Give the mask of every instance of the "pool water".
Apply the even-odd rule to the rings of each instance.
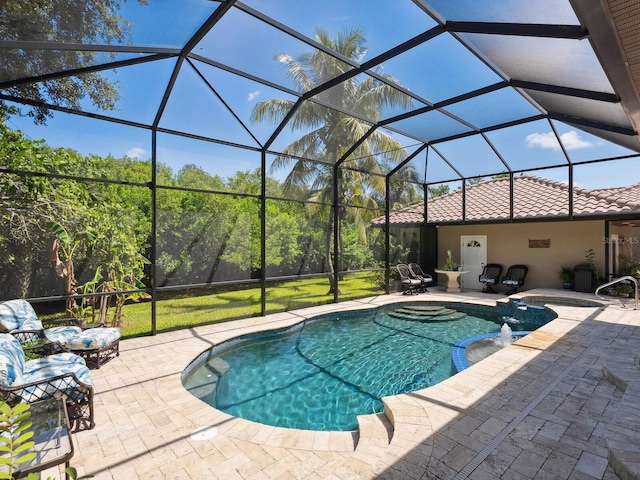
[[[451,350],[456,341],[469,335],[498,332],[504,321],[508,320],[512,330],[534,330],[543,323],[537,318],[534,323],[506,316],[503,311],[489,307],[449,305],[439,313],[432,305],[414,304],[417,311],[415,317],[401,304],[371,310],[339,313],[307,320],[299,326],[283,331],[255,334],[228,342],[211,350],[196,360],[183,376],[183,383],[190,392],[212,406],[234,416],[269,425],[310,430],[348,431],[357,429],[357,415],[376,413],[383,410],[382,397],[419,390],[438,383],[456,373],[451,357]]]
[[[500,333],[487,333],[468,337],[458,340],[452,349],[452,360],[458,373],[459,372],[484,359],[503,348]],[[512,333],[512,342],[516,341],[520,338],[530,333],[530,331],[516,331]]]

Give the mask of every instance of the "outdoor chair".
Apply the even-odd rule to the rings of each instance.
[[[498,285],[503,269],[502,265],[494,263],[487,263],[484,267],[482,272],[479,277],[479,282],[484,285],[482,292],[485,293],[497,293],[493,288],[493,286]]]
[[[83,358],[70,352],[59,353],[31,360],[25,359],[25,353],[18,339],[10,334],[0,333],[0,398],[11,406],[21,402],[30,403],[53,398],[64,398],[70,422],[73,430],[91,429],[95,426],[93,402],[93,388],[91,384],[90,372]]]
[[[417,290],[420,292],[428,292],[427,287],[429,284],[433,282],[433,278],[428,274],[424,273],[420,265],[416,263],[409,263],[408,266],[411,277],[420,280],[420,285]]]
[[[519,287],[521,287],[524,285],[526,276],[528,272],[528,267],[524,265],[518,265],[520,264],[510,266],[502,280],[502,284],[511,288],[504,294],[509,295],[516,293]]]
[[[398,264],[396,268],[400,276],[401,284],[402,284],[403,294],[408,295],[419,294],[418,289],[421,285],[422,282],[416,278],[412,278],[408,264]]]
[[[47,325],[58,325],[47,329],[38,318],[30,303],[22,299],[16,299],[0,303],[0,332],[13,334],[24,346],[30,345],[45,344],[51,342],[61,345],[64,350],[70,351],[84,358],[88,366],[92,368],[98,368],[112,358],[119,355],[119,342],[121,334],[119,328],[95,328],[83,330],[78,324],[78,319],[63,319],[46,321]],[[31,347],[27,350],[32,351]]]

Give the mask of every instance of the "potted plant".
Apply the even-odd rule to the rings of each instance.
[[[625,256],[621,255],[619,258],[619,271],[621,275],[636,275],[640,267],[640,261],[633,256]]]
[[[459,264],[453,261],[452,255],[452,251],[451,250],[447,250],[447,259],[444,266],[443,270],[453,271],[457,271],[459,267]]]
[[[561,265],[558,274],[558,278],[562,281],[564,289],[571,289],[573,286],[573,269],[566,265]]]
[[[591,248],[586,251],[585,258],[592,271],[592,279],[596,287],[604,283],[604,279],[600,276],[598,267],[595,261],[595,252],[593,248]]]
[[[616,286],[616,292],[617,290],[619,296],[625,298],[629,297],[630,293],[633,291],[633,287],[629,284],[625,283],[618,283]]]

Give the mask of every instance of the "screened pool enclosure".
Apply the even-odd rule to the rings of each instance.
[[[639,182],[640,60],[637,26],[640,9],[633,1],[539,0],[452,1],[448,0],[329,0],[321,2],[290,0],[205,1],[67,0],[49,2],[4,1],[0,23],[1,189],[0,279],[2,299],[29,298],[43,313],[67,310],[78,316],[96,316],[121,325],[126,336],[388,292],[392,285],[391,266],[400,261],[422,261],[436,246],[428,236],[372,227],[370,221],[418,203],[429,209],[429,196],[462,189],[459,224],[465,222],[464,186],[494,177],[531,174],[586,188],[615,187]],[[574,218],[571,193],[566,197],[566,218]]]

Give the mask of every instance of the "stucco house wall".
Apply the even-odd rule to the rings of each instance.
[[[448,249],[452,250],[454,260],[460,261],[460,235],[487,235],[487,262],[503,264],[504,272],[511,264],[526,264],[529,270],[524,289],[537,288],[562,288],[562,283],[558,278],[557,273],[561,264],[565,264],[571,267],[586,263],[585,253],[592,248],[595,253],[595,261],[601,275],[604,275],[605,255],[605,222],[601,220],[586,221],[526,223],[492,224],[438,226],[438,265],[444,265]],[[534,240],[550,240],[550,248],[529,248],[529,239]]]
[[[460,263],[460,235],[487,235],[487,262],[501,263],[505,271],[512,264],[525,264],[530,267],[524,288],[561,288],[562,284],[557,274],[561,265],[573,266],[586,263],[586,252],[593,248],[599,277],[609,281],[612,276],[640,271],[640,184],[603,189],[590,190],[574,187],[571,192],[567,184],[531,175],[519,175],[511,177],[499,177],[469,185],[465,188],[431,198],[425,203],[418,203],[389,214],[389,223],[395,230],[425,225],[421,248],[425,255],[420,261],[431,273],[432,269],[444,266],[447,250],[452,250],[455,262]],[[530,248],[529,240],[548,240],[549,248]],[[372,225],[384,227],[388,221],[385,216],[372,220]],[[572,206],[573,220],[568,220],[570,194],[573,201]],[[468,282],[462,276],[462,283],[477,284],[477,278]],[[608,225],[610,238],[604,237]],[[558,221],[544,221],[555,217]]]

